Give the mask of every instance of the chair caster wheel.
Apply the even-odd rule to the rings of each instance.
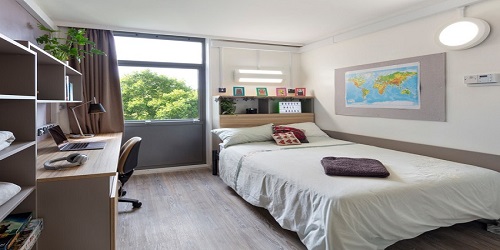
[[[139,208],[143,205],[142,204],[141,202],[134,202],[133,204],[132,202],[133,208]]]

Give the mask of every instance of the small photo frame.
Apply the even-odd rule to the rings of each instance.
[[[245,96],[245,92],[244,87],[233,87],[233,96]]]
[[[295,96],[306,96],[306,88],[295,88]]]
[[[276,96],[287,96],[287,89],[285,88],[276,88]]]
[[[267,88],[256,88],[257,94],[257,96],[268,96]]]

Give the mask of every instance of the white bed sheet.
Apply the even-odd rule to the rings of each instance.
[[[221,179],[247,201],[256,206],[266,208],[283,228],[297,232],[303,243],[310,249],[382,249],[402,239],[413,238],[424,232],[437,228],[470,221],[481,218],[496,219],[500,218],[500,196],[496,193],[500,188],[500,173],[482,168],[443,160],[327,138],[309,138],[312,143],[295,146],[280,147],[270,142],[253,143],[231,146],[220,153],[219,171]],[[326,175],[320,161],[324,156],[335,156],[372,158],[381,161],[392,174],[387,178],[351,177],[334,177]]]

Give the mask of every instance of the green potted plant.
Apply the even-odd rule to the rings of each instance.
[[[219,98],[220,104],[221,114],[224,115],[234,115],[235,113],[236,108],[234,100],[229,98]]]
[[[49,33],[36,38],[37,44],[43,45],[43,49],[51,54],[58,59],[62,61],[67,61],[72,58],[76,58],[79,62],[83,58],[85,54],[90,54],[105,55],[104,52],[96,48],[95,43],[89,40],[85,35],[86,30],[84,29],[68,28],[67,33],[65,38],[57,37],[56,34],[61,31],[51,29],[39,24],[38,26],[40,30],[48,32]],[[88,51],[82,48],[86,45],[90,45],[91,49]],[[73,45],[79,45],[75,47]]]

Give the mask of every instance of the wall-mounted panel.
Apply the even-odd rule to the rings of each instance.
[[[429,55],[388,61],[343,68],[335,70],[335,112],[339,115],[362,116],[401,119],[440,121],[446,121],[445,106],[445,93],[446,89],[445,70],[445,52]]]

